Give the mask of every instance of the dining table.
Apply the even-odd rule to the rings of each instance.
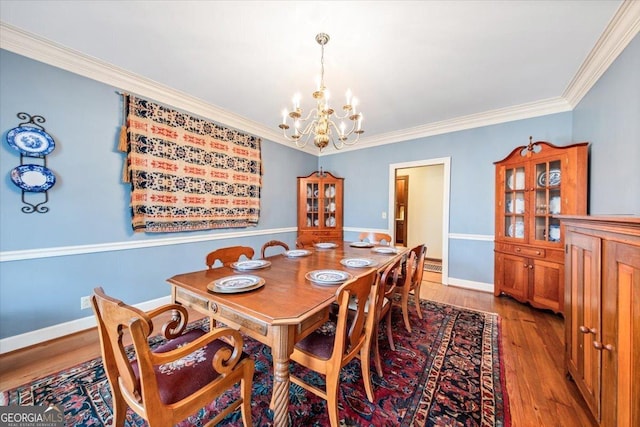
[[[404,257],[409,249],[405,247],[376,246],[360,242],[338,242],[333,244],[317,243],[314,247],[294,250],[264,258],[261,262],[239,262],[224,266],[179,274],[167,279],[171,287],[171,295],[173,302],[189,307],[208,316],[212,321],[236,329],[271,348],[273,363],[273,387],[270,407],[273,411],[274,427],[287,426],[288,419],[290,378],[289,373],[290,356],[296,343],[329,320],[329,308],[336,299],[336,290],[345,281],[368,273],[373,268],[382,271],[399,257]],[[224,286],[225,283],[233,283],[235,278],[256,280],[255,285],[235,290]],[[334,275],[342,276],[334,281],[323,279]]]

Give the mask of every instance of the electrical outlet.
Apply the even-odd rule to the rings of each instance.
[[[386,219],[387,217],[387,212],[385,211],[383,211],[381,217],[382,215],[382,219]]]
[[[80,305],[82,310],[91,308],[91,303],[90,296],[83,296],[85,297],[81,297],[81,303]]]

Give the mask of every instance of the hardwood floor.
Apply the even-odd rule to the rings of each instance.
[[[596,427],[574,383],[566,378],[564,366],[564,334],[562,317],[516,302],[508,297],[495,297],[491,294],[442,285],[429,280],[439,281],[439,274],[425,272],[421,293],[423,298],[477,310],[499,313],[501,320],[503,359],[513,427]],[[100,355],[98,335],[95,329],[0,356],[0,390],[9,389],[72,366]]]

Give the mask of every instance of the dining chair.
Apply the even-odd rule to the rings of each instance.
[[[370,295],[376,294],[379,286],[379,273],[373,268],[369,273],[350,280],[341,285],[336,291],[336,299],[338,306],[338,311],[335,328],[320,328],[298,342],[295,346],[290,360],[325,376],[325,389],[323,390],[304,381],[295,375],[290,376],[292,382],[326,400],[331,427],[337,427],[339,423],[338,400],[339,396],[340,374],[343,367],[356,357],[360,355],[362,375],[368,400],[373,403],[374,398],[370,375],[370,367],[369,356],[365,357],[364,349],[367,338],[374,326],[375,316],[366,314],[365,307]],[[357,301],[356,307],[350,317],[349,302],[352,297]]]
[[[206,257],[206,265],[211,269],[216,262],[219,261],[225,266],[229,264],[237,261],[244,255],[248,259],[252,259],[254,255],[254,251],[251,247],[243,246],[233,246],[229,247],[220,248],[209,253]]]
[[[388,246],[392,245],[393,240],[391,236],[385,233],[369,232],[362,232],[359,236],[359,241],[367,241],[371,243]]]
[[[216,424],[229,414],[240,408],[244,426],[252,426],[251,405],[252,380],[255,368],[253,360],[242,351],[243,337],[238,331],[228,328],[217,328],[208,332],[199,328],[188,328],[188,312],[183,306],[175,304],[164,305],[146,313],[107,295],[101,287],[96,287],[91,300],[98,326],[103,362],[112,393],[114,426],[124,426],[127,406],[147,421],[150,427],[163,426],[172,426],[197,412],[239,383],[239,394],[221,409],[208,425]],[[148,341],[154,329],[153,318],[169,311],[173,317],[161,328],[166,342],[155,348],[151,348]],[[133,357],[129,356],[124,343],[128,337],[133,343]]]
[[[311,247],[315,244],[314,243],[318,242],[319,240],[317,236],[305,234],[306,235],[301,235],[297,237],[296,244],[296,248],[301,249]]]
[[[277,246],[284,248],[285,252],[289,250],[289,246],[285,243],[281,241],[277,240],[272,240],[267,242],[262,246],[261,251],[261,258],[264,259],[265,257],[265,252],[267,248],[272,247],[279,247]]]
[[[373,349],[373,358],[377,373],[381,377],[383,376],[382,365],[379,348],[378,330],[383,321],[385,322],[386,336],[391,350],[396,351],[392,332],[391,311],[393,298],[399,280],[405,280],[400,275],[403,260],[401,257],[386,267],[380,276],[380,283],[378,291],[378,297],[376,301],[376,320],[373,331],[371,345]]]
[[[412,330],[409,321],[408,311],[409,299],[410,294],[413,290],[416,311],[419,318],[422,319],[422,315],[420,307],[420,291],[423,274],[424,264],[424,259],[426,254],[427,248],[425,244],[421,244],[414,247],[409,251],[406,264],[402,269],[401,274],[396,286],[396,292],[401,295],[399,305],[401,306],[405,327],[410,334]]]

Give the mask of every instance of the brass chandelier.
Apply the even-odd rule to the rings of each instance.
[[[300,95],[296,94],[293,98],[293,108],[290,112],[284,109],[282,113],[282,122],[278,127],[283,130],[283,135],[287,140],[292,141],[300,148],[305,147],[313,135],[313,144],[321,150],[331,142],[336,149],[340,149],[347,145],[352,145],[356,143],[363,132],[362,125],[363,113],[356,112],[357,100],[348,89],[346,95],[346,104],[342,107],[344,114],[339,116],[329,105],[329,92],[324,84],[324,47],[330,39],[329,35],[321,33],[314,38],[321,47],[321,72],[316,90],[312,95],[316,101],[316,105],[306,117],[302,118],[302,110],[300,106]],[[292,125],[287,124],[287,118],[291,119]],[[341,121],[339,125],[335,123],[334,118]],[[288,136],[287,132],[291,127],[293,128]],[[346,119],[352,123],[347,124]]]

